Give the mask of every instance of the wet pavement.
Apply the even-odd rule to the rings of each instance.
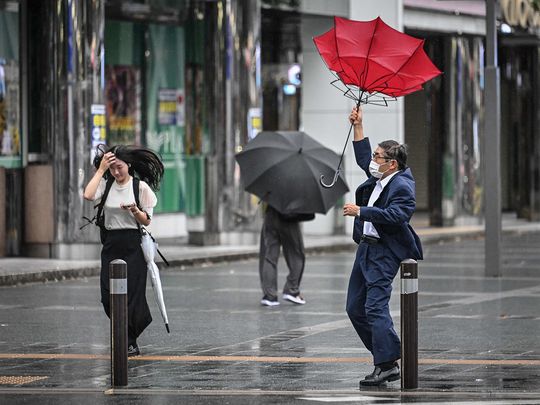
[[[358,390],[358,380],[372,370],[371,359],[356,335],[344,311],[346,288],[353,258],[353,252],[309,255],[302,285],[307,304],[301,307],[283,301],[277,308],[261,307],[257,260],[163,270],[162,276],[171,329],[171,335],[166,333],[150,289],[147,293],[154,320],[138,341],[143,355],[129,360],[129,385],[126,389],[110,390],[109,323],[100,306],[98,277],[0,288],[0,404],[38,403],[42,404],[85,403],[300,404],[327,402],[348,403],[494,403],[517,404],[540,403],[540,250],[540,232],[505,235],[503,246],[503,278],[484,278],[483,239],[472,239],[425,245],[425,260],[419,264],[419,390],[402,392],[398,381],[378,389]],[[395,280],[391,310],[399,330],[399,280]],[[279,283],[284,284],[286,272],[281,261]]]

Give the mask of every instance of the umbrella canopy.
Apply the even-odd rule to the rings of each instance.
[[[388,105],[387,101],[421,90],[424,83],[441,74],[423,50],[424,40],[413,37],[396,30],[388,25],[379,17],[370,21],[356,21],[338,17],[334,17],[334,27],[325,33],[314,38],[314,43],[327,66],[338,78],[331,83],[348,97],[356,101],[358,107],[361,103],[370,104]],[[340,159],[333,182],[326,184],[321,176],[321,184],[328,188],[333,187],[340,170],[342,159]],[[353,128],[351,123],[341,157],[343,157]]]
[[[251,141],[247,144],[243,151],[236,155],[236,159],[240,166],[242,182],[246,191],[254,194],[283,214],[325,213],[336,204],[338,199],[349,190],[342,173],[338,176],[335,187],[331,189],[323,188],[319,180],[321,175],[334,176],[334,169],[340,158],[336,153],[321,144],[303,132],[287,131],[275,132],[265,131],[260,133]]]
[[[147,269],[150,276],[151,282],[153,288],[155,299],[163,319],[167,332],[170,333],[168,322],[168,318],[164,300],[162,287],[160,277],[159,270],[155,262],[155,255],[157,250],[157,246],[152,237],[146,230],[142,235],[141,244],[144,257],[147,264]]]
[[[379,17],[370,21],[355,21],[344,18],[334,17],[334,27],[327,32],[314,38],[315,45],[328,68],[335,73],[343,86],[346,95],[366,103],[377,103],[382,100],[386,103],[387,98],[383,95],[393,98],[421,90],[424,83],[441,74],[423,50],[424,40],[413,37],[396,30],[389,26]]]

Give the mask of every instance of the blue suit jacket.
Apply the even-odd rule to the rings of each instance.
[[[369,178],[356,189],[356,205],[360,206],[360,216],[355,218],[354,222],[353,237],[354,241],[359,244],[365,220],[371,222],[379,234],[381,242],[385,244],[396,256],[401,261],[408,258],[418,260],[423,258],[422,248],[419,238],[410,225],[409,222],[415,210],[415,182],[409,167],[392,177],[383,190],[380,196],[375,202],[373,207],[367,207],[370,196],[375,186],[377,179],[370,175],[369,168],[372,152],[368,137],[360,141],[354,141],[353,145],[357,163],[366,173]]]

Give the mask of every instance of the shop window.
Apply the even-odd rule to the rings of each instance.
[[[21,144],[20,121],[20,83],[19,60],[19,24],[18,5],[10,4],[3,9],[0,9],[0,166],[5,167],[12,168],[21,166]]]
[[[165,175],[156,210],[170,212],[180,211],[185,212],[186,208],[186,162],[184,158],[185,118],[184,72],[185,64],[185,47],[184,32],[183,27],[149,24],[147,34],[146,73],[146,84],[147,118],[146,139],[148,146],[161,153],[165,167]]]
[[[185,40],[184,28],[179,26],[107,20],[105,34],[105,74],[106,78],[105,99],[107,118],[107,141],[109,145],[120,143],[144,145],[159,153],[163,159],[165,171],[161,189],[158,194],[158,205],[154,212],[187,212],[186,201],[186,191],[192,176],[185,158],[185,88],[184,83],[185,71]]]
[[[301,72],[300,13],[293,11],[287,11],[272,9],[262,9],[262,76],[263,98],[263,130],[298,130],[300,126]],[[275,5],[295,2],[284,1],[277,1]]]
[[[142,52],[144,41],[144,34],[142,25],[126,22],[111,22],[106,25],[106,33],[105,37],[106,51],[105,80],[105,99],[107,123],[107,141],[108,145],[121,144],[141,144],[141,128],[142,114],[141,101],[142,81],[141,77],[142,57]]]

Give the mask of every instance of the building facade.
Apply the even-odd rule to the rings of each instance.
[[[261,128],[260,40],[260,2],[217,1],[158,0],[154,1],[34,0],[0,1],[0,114],[1,142],[0,171],[0,256],[22,255],[63,258],[95,258],[99,249],[95,226],[81,227],[93,214],[93,206],[82,199],[82,190],[93,172],[92,161],[99,144],[129,143],[147,146],[161,154],[166,169],[152,226],[157,237],[187,237],[191,243],[222,243],[243,233],[235,231],[242,228],[249,196],[241,191],[234,156],[237,146],[247,143],[249,124],[251,133]]]
[[[162,155],[166,170],[152,227],[156,237],[182,237],[195,244],[254,243],[261,225],[258,200],[243,191],[234,155],[260,130],[303,130],[337,152],[341,152],[348,128],[347,116],[353,104],[329,84],[332,79],[311,40],[333,26],[333,15],[364,21],[381,16],[390,26],[426,40],[425,49],[443,74],[426,85],[424,90],[397,100],[386,107],[366,106],[365,130],[373,143],[392,138],[410,145],[410,164],[417,180],[417,210],[427,212],[431,226],[483,222],[483,201],[490,193],[482,187],[485,159],[501,158],[503,209],[532,221],[540,218],[539,12],[532,1],[501,0],[498,26],[501,87],[501,157],[484,156],[483,147],[491,139],[484,131],[484,106],[485,10],[483,1],[443,2],[432,0],[330,0],[204,0],[101,0],[0,0],[0,256],[34,256],[64,258],[95,258],[99,249],[97,233],[93,226],[82,228],[84,216],[93,217],[93,206],[82,199],[82,190],[93,172],[91,162],[98,144],[133,143],[150,147]],[[314,234],[345,234],[352,226],[336,208],[304,225],[304,232]],[[350,144],[345,157],[345,174],[352,190],[366,177],[356,166]],[[352,191],[343,201],[353,200]]]

